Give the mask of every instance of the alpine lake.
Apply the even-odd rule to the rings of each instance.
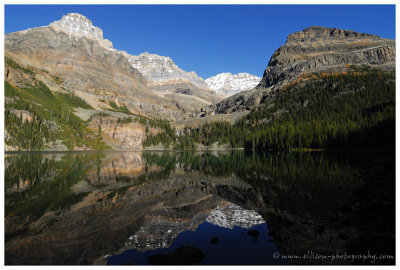
[[[238,150],[219,152],[153,152],[149,151],[137,152],[49,152],[5,153],[5,265],[14,265],[237,265],[328,264],[395,264],[395,153],[382,151],[344,152],[333,151],[317,152],[271,152],[259,153]]]

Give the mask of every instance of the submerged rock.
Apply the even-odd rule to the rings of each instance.
[[[160,254],[149,256],[147,259],[150,265],[188,265],[197,263],[203,260],[205,257],[204,253],[198,248],[194,246],[182,246],[174,251],[168,252],[164,254]]]
[[[220,240],[216,237],[213,237],[210,241],[212,245],[213,243],[213,245],[218,243],[219,241]]]
[[[257,230],[249,230],[247,233],[247,235],[254,236],[252,237],[257,237],[259,235],[259,231]]]

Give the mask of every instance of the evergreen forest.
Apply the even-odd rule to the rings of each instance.
[[[187,149],[195,149],[197,143],[209,146],[216,142],[228,145],[233,148],[240,148],[260,150],[342,149],[367,148],[393,148],[395,143],[395,77],[393,73],[364,66],[352,66],[349,72],[333,73],[318,73],[306,74],[280,91],[265,98],[262,104],[233,125],[227,122],[216,122],[208,123],[196,128],[185,128],[180,132],[176,132],[170,127],[166,127],[163,133],[149,136],[143,146],[155,145],[161,143],[165,146],[180,150]]]

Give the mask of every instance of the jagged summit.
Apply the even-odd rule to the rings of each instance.
[[[287,43],[295,41],[311,41],[317,39],[334,39],[353,38],[357,39],[372,38],[379,38],[381,37],[371,34],[364,33],[360,33],[350,30],[345,30],[336,28],[332,28],[319,26],[311,26],[300,31],[290,34],[287,39]]]
[[[73,37],[77,39],[83,36],[95,40],[97,40],[104,45],[108,47],[112,48],[112,43],[108,40],[103,38],[103,31],[99,28],[93,25],[89,19],[83,15],[76,13],[70,13],[65,15],[59,20],[54,22],[49,25],[51,27],[55,30],[64,32],[68,34],[70,39]]]

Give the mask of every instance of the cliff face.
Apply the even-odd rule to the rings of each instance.
[[[244,110],[249,110],[258,105],[269,93],[277,91],[287,84],[296,79],[300,75],[308,73],[335,72],[345,71],[349,65],[370,65],[370,66],[395,70],[395,40],[385,39],[371,34],[359,33],[353,31],[322,27],[313,26],[289,35],[285,44],[275,51],[271,58],[260,82],[255,89],[234,95],[210,108],[217,113],[227,113]]]
[[[104,141],[115,149],[123,149],[138,150],[142,150],[142,142],[146,137],[145,127],[139,123],[133,122],[134,123],[120,124],[117,122],[118,118],[107,116],[108,117],[94,116],[88,123],[88,127],[94,131],[98,131],[99,127],[101,127],[101,135]]]

